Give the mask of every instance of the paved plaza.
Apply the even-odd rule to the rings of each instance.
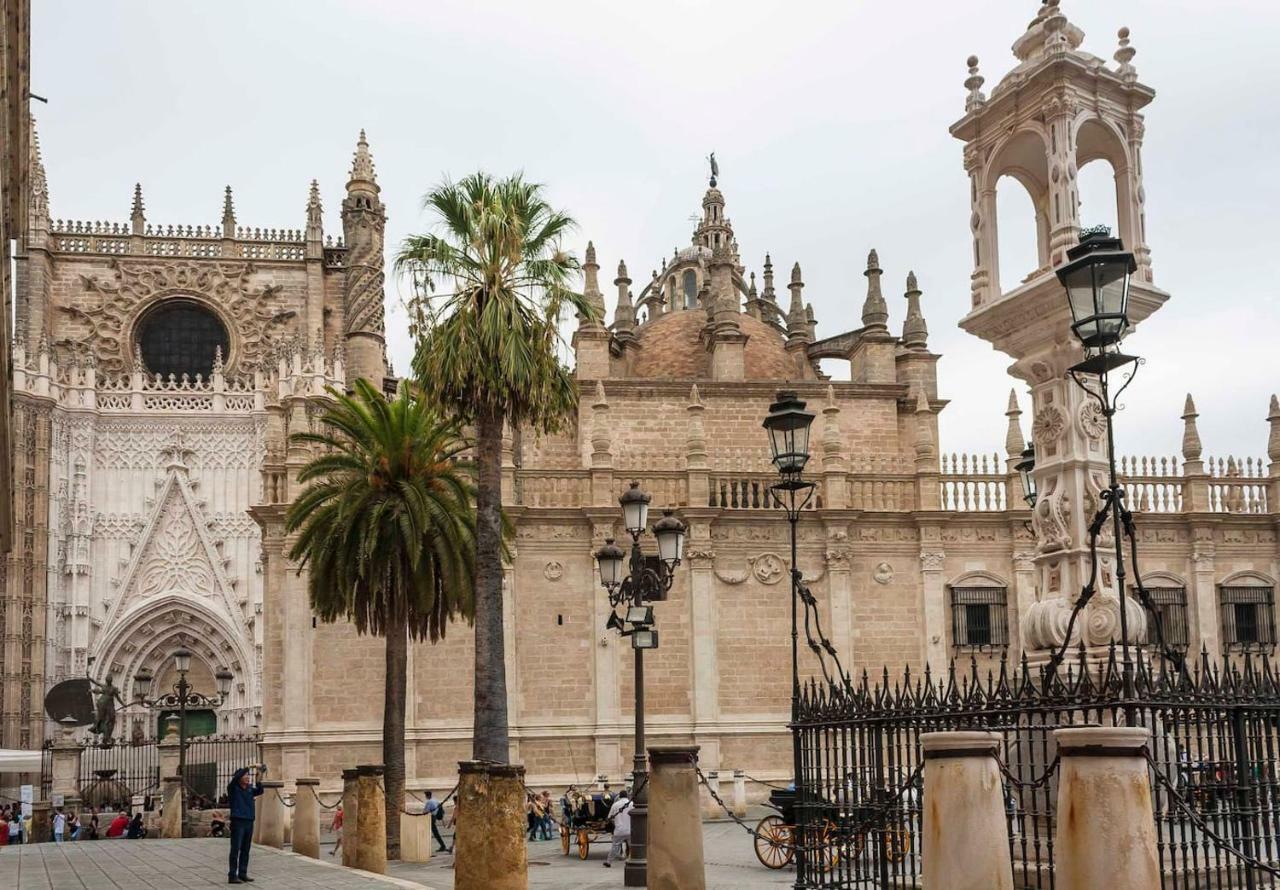
[[[228,839],[110,840],[57,844],[49,843],[0,848],[0,886],[25,890],[113,890],[168,890],[227,886]],[[421,886],[401,879],[379,877],[256,845],[251,856],[250,871],[256,886],[278,890],[379,890]]]
[[[181,840],[99,841],[0,848],[0,886],[23,890],[161,890],[226,886],[227,839],[189,839]],[[255,845],[250,867],[257,886],[274,890],[385,890],[396,887],[454,890],[453,855],[441,855],[424,864],[390,863],[390,874],[384,878],[340,867],[328,854],[332,844],[323,845],[321,862]],[[704,836],[708,890],[750,890],[791,886],[793,870],[768,871],[754,857],[749,836],[733,823],[704,823]],[[530,844],[529,888],[573,888],[577,890],[602,890],[623,887],[623,870],[620,864],[610,870],[601,867],[609,845],[593,845],[588,861],[579,860],[576,853],[564,856],[558,840]]]

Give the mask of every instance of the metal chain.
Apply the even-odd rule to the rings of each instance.
[[[279,789],[273,788],[272,790],[275,795],[284,806],[288,808],[293,808],[296,804],[296,797],[292,803],[283,795],[280,793]]]
[[[305,785],[316,799],[318,805],[321,809],[328,810],[334,810],[343,804],[341,795],[333,805],[326,805],[320,797],[314,785]]]
[[[1023,790],[1040,788],[1046,784],[1057,771],[1061,763],[1061,754],[1056,755],[1039,778],[1028,780],[1021,780],[1015,776],[1002,759],[993,752],[992,757],[995,761],[1000,772],[1011,785]]]
[[[1163,772],[1150,752],[1144,749],[1144,755],[1159,784],[1164,787],[1170,798],[1185,814],[1195,826],[1211,839],[1218,848],[1239,859],[1248,867],[1264,872],[1274,877],[1280,877],[1280,867],[1269,865],[1233,846],[1210,826],[1204,819],[1173,785]]]
[[[746,774],[743,775],[745,779],[753,783],[776,790],[790,790],[787,786],[774,784],[754,777]]]

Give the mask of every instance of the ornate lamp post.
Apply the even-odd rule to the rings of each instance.
[[[798,605],[801,576],[797,566],[797,527],[800,514],[813,498],[815,482],[802,480],[801,475],[809,459],[809,431],[815,415],[805,411],[805,404],[793,391],[779,391],[763,423],[768,434],[773,463],[781,479],[769,487],[774,498],[786,513],[790,529],[791,603],[791,665],[792,675],[791,720],[793,726],[798,723],[800,691],[798,668]],[[804,825],[803,790],[799,734],[793,731],[793,772],[799,825]],[[797,867],[797,886],[805,886],[807,879],[806,844],[802,836],[794,854]]]
[[[1037,484],[1034,476],[1035,462],[1035,451],[1034,444],[1029,444],[1022,453],[1022,460],[1014,466],[1020,477],[1024,500],[1029,508],[1034,509],[1037,499]]]
[[[1112,526],[1122,659],[1122,679],[1125,698],[1131,702],[1135,687],[1125,580],[1124,539],[1129,537],[1138,598],[1150,615],[1149,625],[1154,629],[1162,654],[1181,664],[1181,658],[1165,645],[1153,603],[1142,584],[1136,565],[1136,543],[1131,514],[1125,504],[1125,492],[1118,482],[1113,422],[1119,396],[1130,384],[1142,359],[1119,352],[1119,342],[1129,326],[1128,309],[1130,275],[1136,270],[1135,258],[1105,226],[1082,231],[1079,244],[1067,251],[1067,262],[1055,271],[1064,288],[1073,321],[1070,327],[1085,348],[1086,359],[1070,367],[1067,372],[1075,384],[1098,403],[1105,422],[1108,486],[1098,493],[1102,504],[1088,527],[1091,573],[1070,616],[1065,639],[1049,664],[1056,666],[1070,641],[1078,615],[1095,593],[1098,570],[1097,542],[1109,518]],[[1132,365],[1118,387],[1113,390],[1110,373]]]
[[[645,533],[651,496],[640,489],[638,482],[632,482],[629,489],[620,498],[625,529],[632,539],[627,572],[624,576],[624,552],[610,537],[595,555],[601,580],[613,608],[606,628],[617,630],[621,636],[631,638],[635,662],[635,747],[633,761],[632,831],[629,856],[625,866],[624,886],[645,887],[647,882],[647,759],[645,744],[643,655],[645,650],[658,648],[658,632],[654,626],[653,608],[646,601],[660,598],[672,586],[675,569],[683,558],[686,527],[670,510],[664,510],[664,516],[652,526],[660,561],[657,569],[647,563],[640,546],[640,538]],[[626,607],[621,617],[616,610],[621,605]]]
[[[229,694],[234,675],[226,667],[222,667],[215,673],[218,695],[214,697],[194,692],[186,679],[191,663],[191,652],[182,647],[172,653],[179,677],[172,690],[151,698],[149,694],[154,677],[152,671],[146,667],[140,668],[134,678],[134,692],[137,703],[154,711],[178,709],[179,757],[178,773],[182,780],[182,798],[185,809],[187,797],[185,774],[187,741],[186,728],[186,713],[188,708],[218,708],[225,702]]]

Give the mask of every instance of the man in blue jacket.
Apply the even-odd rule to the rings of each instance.
[[[252,842],[255,814],[254,798],[263,794],[262,777],[267,769],[265,764],[257,765],[258,777],[257,782],[253,783],[250,776],[251,767],[243,767],[236,771],[227,788],[230,816],[230,828],[229,885],[254,881],[247,875],[248,861]]]

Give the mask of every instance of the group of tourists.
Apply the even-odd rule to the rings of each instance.
[[[146,836],[141,811],[131,818],[124,809],[119,809],[103,832],[102,822],[110,816],[110,811],[101,811],[94,805],[87,811],[80,812],[55,806],[52,816],[49,833],[43,840],[57,843],[118,838],[137,839]],[[31,815],[24,816],[20,804],[0,808],[0,846],[37,842],[42,839],[33,836]]]

